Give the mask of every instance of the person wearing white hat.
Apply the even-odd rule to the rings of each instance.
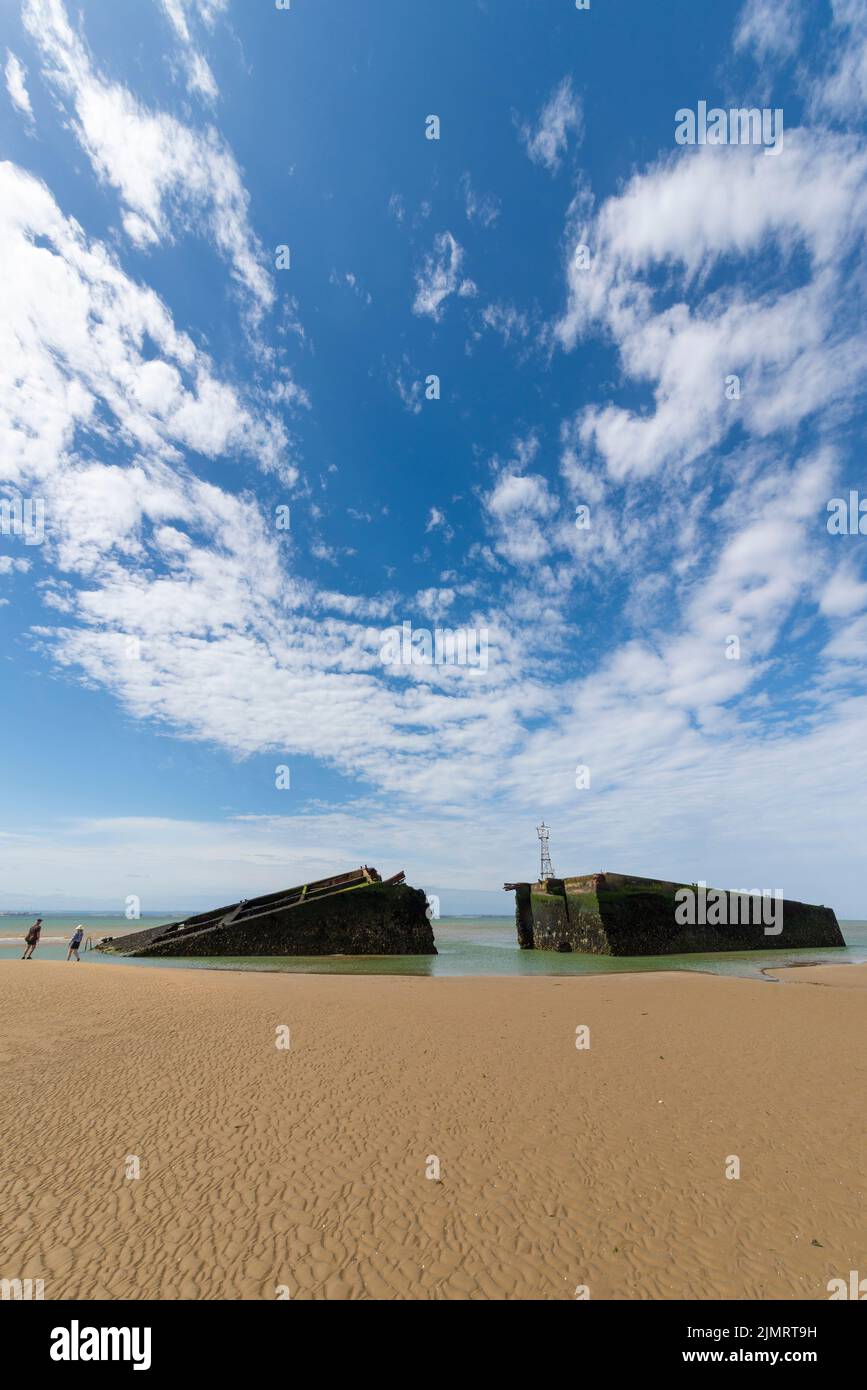
[[[84,929],[82,924],[78,924],[70,940],[67,961],[68,961],[74,956],[76,961],[80,961],[79,949],[84,933]]]

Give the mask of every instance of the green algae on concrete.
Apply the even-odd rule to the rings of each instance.
[[[601,873],[536,882],[503,885],[516,893],[516,927],[519,945],[526,949],[622,956],[635,956],[814,947],[845,947],[844,941],[833,909],[786,899],[764,900],[759,894],[709,889],[699,886],[611,873]],[[707,903],[718,893],[724,902],[713,911],[707,911]],[[690,917],[691,897],[698,907]],[[770,907],[774,909],[774,919],[769,925]]]

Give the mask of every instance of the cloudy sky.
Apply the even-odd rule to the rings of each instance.
[[[227,901],[368,861],[443,896],[443,911],[509,911],[499,885],[537,870],[536,823],[546,817],[556,871],[615,870],[770,889],[867,917],[865,854],[867,535],[831,533],[834,498],[867,497],[864,438],[867,373],[867,11],[860,0],[748,0],[742,9],[680,0],[578,9],[569,1],[294,0],[286,11],[265,0],[23,0],[0,11],[0,496],[11,519],[0,537],[0,637],[4,746],[0,804],[0,907],[117,907],[134,892],[146,911]],[[677,110],[780,108],[783,146],[677,143]],[[384,633],[405,624],[473,633],[486,658],[465,666],[384,660]]]

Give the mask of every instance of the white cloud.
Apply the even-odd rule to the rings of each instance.
[[[311,400],[308,392],[296,382],[290,369],[286,367],[280,367],[276,378],[268,390],[268,397],[271,402],[284,404],[292,408],[298,408],[311,409]]]
[[[810,87],[811,108],[814,113],[829,114],[840,119],[860,119],[867,108],[867,10],[861,0],[831,0],[833,26],[830,58],[827,70],[815,78]]]
[[[539,475],[523,476],[504,472],[498,479],[494,488],[487,498],[487,507],[498,519],[504,519],[517,512],[528,512],[538,515],[547,515],[552,509],[545,479]]]
[[[576,143],[580,143],[583,136],[584,123],[581,102],[573,93],[571,79],[568,75],[560,83],[546,103],[534,125],[522,125],[521,132],[528,155],[533,162],[541,164],[554,174],[558,171],[569,143],[570,133],[574,136]]]
[[[482,499],[486,514],[494,530],[494,547],[497,554],[520,568],[536,565],[552,550],[552,537],[548,527],[560,506],[543,475],[524,472],[539,453],[539,440],[533,435],[515,440],[513,447],[513,457],[504,464],[494,459],[495,485]]]
[[[26,84],[27,70],[15,54],[7,49],[7,59],[4,71],[7,90],[10,98],[16,109],[30,121],[34,118],[30,99]]]
[[[764,437],[833,404],[844,411],[863,386],[866,337],[852,308],[852,286],[843,269],[846,255],[861,243],[867,206],[867,150],[852,138],[799,130],[787,133],[786,160],[762,160],[750,149],[704,147],[661,162],[591,214],[584,198],[577,201],[569,244],[591,247],[589,270],[574,256],[566,267],[570,302],[555,331],[567,349],[600,323],[613,338],[628,376],[651,386],[654,408],[637,411],[610,402],[587,407],[581,423],[581,443],[597,448],[614,478],[658,472],[662,466],[683,467],[720,442],[736,425]],[[749,264],[733,284],[728,273],[712,294],[701,295],[702,281],[714,267],[729,273],[732,259],[774,254],[780,262],[796,249],[806,254],[807,277],[752,287]],[[740,398],[726,397],[726,378],[739,377]]]
[[[473,186],[469,172],[465,172],[462,177],[460,185],[464,200],[467,220],[471,223],[475,222],[487,229],[495,223],[499,216],[500,209],[499,200],[491,194],[484,195],[477,193]]]
[[[421,268],[416,275],[416,293],[412,311],[419,316],[428,316],[439,322],[443,315],[445,302],[453,293],[463,297],[472,297],[476,292],[475,283],[461,275],[465,256],[464,250],[451,233],[447,231],[436,235],[432,252],[428,253]]]
[[[796,72],[797,85],[805,99],[810,117],[822,121],[828,118],[847,124],[859,122],[867,109],[867,11],[862,0],[830,0],[830,15],[822,17],[821,43],[813,45],[810,65],[802,61]],[[805,17],[811,8],[801,0],[747,0],[740,14],[734,37],[735,51],[752,53],[762,69],[769,92],[779,64],[793,59],[798,53],[804,39]]]
[[[219,94],[215,78],[203,54],[196,48],[189,20],[199,9],[193,0],[159,0],[181,46],[186,74],[188,90],[208,102],[214,102]],[[208,26],[212,28],[220,6],[211,6],[206,10]]]
[[[126,445],[176,458],[179,446],[210,454],[243,452],[255,458],[263,468],[293,482],[298,474],[286,457],[286,433],[278,420],[251,408],[231,385],[216,379],[210,359],[176,330],[168,311],[155,293],[129,280],[100,242],[88,242],[76,222],[64,217],[44,185],[9,163],[0,165],[0,236],[6,273],[0,282],[0,426],[5,438],[2,473],[7,479],[49,477],[79,428],[109,437],[102,413],[110,411]],[[147,337],[160,355],[147,361],[142,352]]]
[[[401,366],[394,370],[389,370],[389,377],[406,410],[415,415],[421,414],[422,406],[422,395],[423,385],[420,377],[413,372],[409,359],[404,355]]]
[[[422,408],[421,401],[421,382],[416,380],[407,385],[399,375],[396,379],[396,388],[405,407],[411,414],[419,414]]]
[[[454,537],[454,531],[448,521],[445,513],[435,506],[431,506],[425,528],[426,534],[439,531],[446,543],[450,544]]]
[[[820,608],[823,613],[832,617],[846,617],[858,612],[867,606],[867,583],[860,579],[853,561],[847,559],[839,564],[832,573],[820,596]]]
[[[329,283],[336,287],[345,288],[367,305],[372,304],[372,295],[364,289],[355,273],[350,271],[341,274],[332,268],[329,277]]]
[[[310,552],[316,559],[335,566],[339,563],[339,553],[335,547],[331,546],[320,540],[312,542],[310,548]]]
[[[447,618],[449,610],[454,603],[456,596],[455,590],[450,587],[431,587],[425,590],[420,591],[415,595],[414,604],[424,615],[434,622],[440,622]]]
[[[507,346],[515,340],[524,340],[530,332],[530,319],[527,313],[518,310],[513,304],[491,303],[481,311],[481,320],[485,327],[499,333]]]
[[[233,280],[243,289],[254,317],[272,305],[274,293],[262,249],[249,224],[247,192],[234,157],[212,126],[198,133],[166,113],[148,111],[127,88],[102,76],[94,67],[84,43],[71,26],[61,0],[24,0],[23,21],[45,59],[44,74],[75,111],[72,128],[99,177],[117,189],[124,207],[123,224],[128,235],[140,247],[171,239],[177,227],[186,230],[200,218],[207,235],[231,264]]]
[[[800,42],[802,15],[800,0],[746,0],[739,17],[734,39],[735,50],[752,50],[760,62],[770,58],[790,59],[797,51]]]

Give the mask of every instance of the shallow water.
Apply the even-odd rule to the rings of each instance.
[[[762,979],[762,970],[785,965],[867,963],[867,921],[841,921],[846,949],[773,949],[745,952],[629,957],[616,957],[520,950],[516,943],[513,916],[445,918],[433,923],[438,956],[224,957],[149,960],[103,955],[99,952],[81,951],[81,964],[126,963],[140,967],[201,968],[317,974],[444,976],[490,976],[577,975],[668,970],[697,971]],[[65,960],[69,936],[79,920],[95,941],[106,935],[118,936],[171,917],[144,919],[133,923],[123,918],[68,916],[46,917],[35,959]],[[23,953],[23,935],[33,922],[32,916],[0,917],[0,960]]]

